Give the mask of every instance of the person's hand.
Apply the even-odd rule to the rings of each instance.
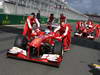
[[[38,32],[42,31],[38,28],[34,31]]]
[[[33,29],[32,32],[32,33],[36,33]]]
[[[58,39],[62,39],[61,35],[60,37],[55,37]]]
[[[62,37],[56,37],[57,40],[62,41]]]
[[[37,33],[35,32],[32,34],[37,35]]]
[[[32,36],[36,36],[37,34],[33,29],[32,32]]]
[[[55,34],[55,32],[51,32],[51,35],[54,36]]]

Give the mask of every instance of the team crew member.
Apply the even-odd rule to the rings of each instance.
[[[48,27],[51,31],[52,29],[52,25],[54,21],[55,17],[54,19],[54,14],[50,14],[49,18],[48,19]]]
[[[60,37],[59,38],[63,39],[63,43],[64,51],[66,51],[70,50],[71,38],[71,28],[70,24],[65,24],[63,21],[61,25],[60,23],[60,27],[59,25],[54,31],[55,32],[59,31]]]
[[[82,36],[82,31],[84,30],[85,26],[83,21],[79,21],[77,22],[76,23],[76,30],[75,35]]]
[[[60,25],[61,23],[66,21],[66,17],[62,14],[60,14]]]
[[[96,38],[100,37],[100,25],[98,24],[96,24],[96,29],[97,27],[96,32]]]
[[[40,26],[40,24],[38,20],[35,16],[35,13],[32,13],[31,15],[27,17],[27,19],[25,23],[23,34],[25,37],[27,35],[29,41],[31,37],[31,33],[34,33],[33,26],[35,23],[36,25],[36,27],[39,28]]]
[[[76,24],[76,30],[78,30],[79,32],[80,28],[84,28],[84,24],[83,21],[78,21]]]
[[[85,22],[85,27],[91,31],[94,29],[95,28],[93,22],[90,20],[89,20]],[[94,38],[94,35],[93,34],[95,33],[91,32],[90,32],[88,36],[86,37],[90,38]]]
[[[39,22],[41,22],[41,18],[40,11],[39,9],[38,12],[36,16]]]
[[[85,26],[88,28],[92,28],[94,25],[92,21],[90,20],[89,20],[85,22]]]

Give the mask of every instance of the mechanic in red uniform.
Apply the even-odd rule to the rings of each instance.
[[[84,25],[83,21],[78,21],[76,24],[76,29],[77,31],[82,30],[83,27],[84,29]]]
[[[60,26],[59,26],[53,31],[55,32],[59,32],[60,36],[59,38],[63,39],[63,45],[64,51],[69,51],[70,50],[71,38],[71,28],[70,24],[64,24],[66,23],[62,21],[62,25],[61,23]]]
[[[85,22],[85,27],[90,28],[92,28],[94,25],[92,21],[93,20],[89,20]]]
[[[98,24],[95,25],[96,29],[96,38],[100,37],[100,25]]]
[[[60,25],[62,22],[66,22],[66,17],[62,14],[60,14]]]
[[[49,18],[48,19],[48,24],[47,24],[49,29],[52,30],[52,25],[54,21],[55,17],[54,18],[54,14],[50,14]]]
[[[87,30],[88,29],[90,33],[89,34],[87,37],[90,38],[94,38],[94,37],[93,33],[94,35],[93,31],[94,33],[94,28],[95,28],[93,23],[92,20],[89,20],[85,22],[85,26]]]
[[[28,37],[28,40],[30,40],[32,32],[33,33],[35,33],[35,31],[33,29],[33,25],[36,24],[36,27],[39,28],[40,28],[40,24],[38,20],[35,16],[35,13],[32,13],[31,15],[27,17],[27,19],[25,23],[23,34],[23,35]]]

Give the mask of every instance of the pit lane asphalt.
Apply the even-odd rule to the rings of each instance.
[[[96,63],[100,64],[100,39],[93,41],[86,39],[76,38],[72,37],[71,50],[71,52],[65,52],[64,54],[64,58],[62,63],[59,68],[54,67],[46,65],[44,65],[36,63],[30,62],[19,60],[14,59],[6,58],[6,55],[7,49],[11,48],[13,45],[15,37],[22,32],[22,29],[14,27],[4,26],[0,26],[0,75],[100,75],[100,73],[92,70],[88,65],[88,64],[92,63]]]

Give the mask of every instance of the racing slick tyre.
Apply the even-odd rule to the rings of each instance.
[[[58,54],[62,56],[63,56],[63,48],[62,50],[63,46],[62,48],[62,42],[60,42],[57,40],[55,40],[55,43],[53,51],[54,49],[53,53],[56,54]]]
[[[93,41],[95,39],[96,35],[96,28],[92,34],[93,37],[94,35],[94,37]]]
[[[16,47],[22,48],[22,49],[26,50],[28,40],[27,40],[25,36],[21,35],[18,35],[15,40],[14,45]]]
[[[44,43],[44,45],[42,45],[41,49],[41,53],[40,51],[41,55],[44,54],[52,53],[52,49],[54,48],[51,47],[53,46],[48,43]]]

